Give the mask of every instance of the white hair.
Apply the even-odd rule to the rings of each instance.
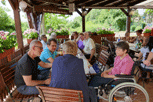
[[[52,32],[50,38],[52,38],[56,39],[56,33],[53,32],[53,34]]]
[[[64,50],[66,54],[71,54],[76,56],[77,55],[77,51],[78,49],[77,44],[73,41],[69,41],[71,40],[67,41],[63,44],[63,52]]]
[[[31,50],[33,46],[38,44],[41,43],[40,41],[36,40],[32,40],[29,46],[29,47]]]

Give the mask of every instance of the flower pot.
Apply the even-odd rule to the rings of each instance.
[[[11,54],[14,53],[15,49],[15,47],[12,48],[7,50],[4,49],[5,52],[1,53],[0,54],[0,60],[6,57],[7,57],[8,61],[11,61]]]
[[[36,39],[27,39],[27,43],[30,44],[32,40],[38,40],[38,38],[34,38]]]
[[[69,35],[57,35],[57,37],[56,35],[57,39],[62,38],[69,38]]]
[[[103,37],[114,36],[116,35],[114,34],[100,34],[102,38]]]
[[[143,33],[143,36],[150,36],[152,34],[148,33]]]

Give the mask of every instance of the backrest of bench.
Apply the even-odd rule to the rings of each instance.
[[[101,46],[100,51],[103,50],[107,51],[109,47],[102,45]]]
[[[67,102],[83,102],[83,95],[82,91],[78,90],[67,89],[59,88],[48,87],[42,86],[36,86],[39,91],[39,92],[42,97],[43,102],[51,102],[49,101],[54,102],[54,101],[58,102],[62,102],[60,101],[64,102],[62,101]]]
[[[0,71],[0,102],[3,102],[3,98],[4,100],[8,94],[8,92],[6,88],[6,84],[5,83],[2,75]]]
[[[99,55],[98,61],[103,65],[105,66],[110,55],[107,51],[103,50],[102,49]]]

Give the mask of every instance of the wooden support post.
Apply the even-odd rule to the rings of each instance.
[[[126,25],[126,32],[125,37],[131,36],[130,35],[130,27],[131,21],[131,17],[130,13],[132,9],[130,9],[129,6],[126,12],[122,7],[121,9],[126,15],[127,16]]]
[[[85,32],[85,15],[82,15],[82,32]]]
[[[23,39],[21,28],[20,14],[19,11],[18,0],[17,0],[14,12],[14,13],[15,27],[17,35],[17,38],[18,48],[21,49],[22,53],[22,56],[24,54],[24,50]]]
[[[125,36],[128,37],[126,36],[130,36],[130,27],[131,21],[131,17],[130,12],[131,10],[128,6],[127,12],[128,14],[126,24],[126,31],[127,31]]]

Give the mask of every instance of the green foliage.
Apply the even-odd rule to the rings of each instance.
[[[135,29],[135,31],[142,29],[142,27],[141,26],[137,26]]]
[[[136,25],[133,25],[129,28],[133,31],[135,31],[136,27]]]
[[[145,29],[143,33],[151,33],[151,30],[149,29]]]
[[[65,27],[66,23],[67,23],[66,18],[70,17],[65,15],[59,14],[45,13],[44,18],[45,24],[45,28],[48,32],[48,28],[49,30],[51,28],[55,30],[58,29]]]
[[[96,33],[99,34],[114,34],[114,31],[103,29],[98,29]]]
[[[13,19],[7,15],[7,14],[1,6],[0,8],[0,21],[1,27],[0,25],[0,30],[2,30],[6,31],[11,32],[15,30],[15,24]]]

